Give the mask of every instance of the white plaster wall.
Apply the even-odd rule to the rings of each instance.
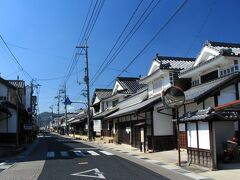
[[[178,108],[179,114],[179,116],[182,116],[184,113],[184,106],[182,106]]]
[[[157,112],[155,108],[154,108],[155,110],[153,112],[154,130],[154,134],[155,136],[168,135],[173,135],[173,127],[172,116],[170,116],[163,114]],[[164,110],[160,112],[171,114],[172,114],[172,111],[170,110]]]
[[[152,97],[153,95],[153,83],[152,82],[148,84],[148,93],[149,97]]]
[[[196,123],[188,123],[187,128],[188,128],[187,131],[188,147],[198,148],[197,147],[197,134],[196,127]]]
[[[94,127],[93,126],[94,130],[95,132],[96,130],[97,135],[100,135],[101,133],[102,126],[101,121],[102,120],[95,120],[93,121]]]
[[[196,104],[198,103],[193,103],[189,104],[186,104],[186,112],[193,112],[194,111],[203,109],[203,107],[202,103]]]
[[[12,115],[8,120],[8,132],[11,133],[16,133],[17,125],[17,113],[15,109],[9,108],[10,111]]]
[[[210,142],[209,129],[208,122],[198,122],[198,128],[199,132],[198,130],[199,140],[199,148],[203,149],[207,149],[210,150]]]
[[[167,88],[171,86],[170,80],[169,77],[169,72],[167,73],[166,74],[162,80],[162,90],[166,90]]]
[[[220,95],[218,97],[218,105],[221,105],[226,103],[231,102],[235,100],[236,100],[236,92],[235,87],[236,86],[232,85],[230,86],[229,86],[226,88],[220,91]]]
[[[135,104],[141,102],[145,99],[147,98],[147,91],[145,91],[139,94],[128,98],[124,101],[120,102],[118,105],[119,108],[124,108]]]
[[[214,97],[210,97],[208,98],[204,101],[205,105],[205,109],[207,109],[209,107],[215,107],[214,101]]]

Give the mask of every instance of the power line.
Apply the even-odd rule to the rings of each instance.
[[[83,45],[84,41],[89,39],[96,22],[102,9],[103,5],[105,1],[106,0],[97,0],[95,3],[86,27],[82,38],[81,42],[79,42],[80,40],[79,38],[77,45]],[[74,52],[71,64],[69,68],[68,68],[69,70],[67,76],[65,80],[65,82],[67,82],[77,63],[79,58],[78,54],[81,54],[82,50],[79,50],[75,49]],[[84,23],[84,25],[82,29],[81,34],[82,34],[84,28],[86,23],[86,21],[89,15],[90,14],[88,13]],[[92,2],[89,9],[89,13],[90,11],[92,4]]]
[[[163,25],[154,35],[145,45],[141,50],[129,63],[119,74],[118,76],[122,76],[120,75],[129,68],[137,59],[149,46],[159,35],[167,26],[174,18],[182,9],[186,4],[188,1],[189,0],[184,0],[181,4],[169,18]],[[109,87],[115,80],[114,78],[106,87]]]
[[[141,16],[135,24],[131,30],[124,39],[119,46],[112,56],[111,58],[105,65],[94,81],[90,84],[93,85],[100,76],[115,59],[118,55],[123,49],[126,45],[131,39],[138,30],[151,14],[158,5],[160,2],[160,0],[158,0],[155,4],[151,9],[149,12],[147,11],[149,10],[154,1],[155,0],[152,0],[148,6],[142,14]],[[145,16],[145,15],[147,12],[148,12],[149,13]]]
[[[126,30],[134,17],[137,12],[143,1],[144,0],[141,0],[138,4],[134,11],[133,12],[127,23],[118,37],[113,46],[109,52],[105,59],[100,66],[94,75],[92,79],[93,80],[97,75],[107,60],[110,55],[111,54],[118,43]]]
[[[18,60],[11,50],[6,42],[3,38],[1,34],[0,33],[0,37],[6,47],[12,56],[14,60],[17,64],[18,65],[20,70],[24,72],[24,74],[28,76],[31,80],[33,79],[31,75],[25,70],[24,69],[21,64],[20,64]]]

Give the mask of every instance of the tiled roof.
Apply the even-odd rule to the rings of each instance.
[[[98,114],[93,117],[93,119],[97,119],[95,120],[105,118],[107,116],[117,111],[119,109],[117,107],[113,107],[115,108],[107,109],[101,113]]]
[[[94,102],[96,97],[100,98],[98,99],[101,100],[102,100],[106,98],[111,96],[112,94],[112,89],[104,89],[96,88],[93,94],[92,101],[92,106]]]
[[[240,74],[236,73],[234,74],[220,78],[217,79],[206,83],[201,84],[197,86],[191,88],[184,92],[185,94],[185,101],[186,103],[191,102],[205,96],[206,94],[210,92],[214,89],[221,86],[222,85],[239,76],[239,75]]]
[[[18,88],[23,89],[25,88],[25,81],[21,80],[8,80],[9,83]]]
[[[221,42],[211,41],[207,41],[205,44],[209,46],[215,47],[230,48],[240,48],[240,43],[233,43]]]
[[[150,108],[154,105],[162,101],[160,97],[158,96],[151,98],[136,104],[130,106],[125,108],[120,109],[114,113],[105,118],[108,119],[119,117],[126,115],[127,115],[143,111]]]
[[[112,89],[95,89],[95,93],[96,95],[100,100],[108,97],[112,95]]]
[[[190,112],[180,117],[179,118],[180,122],[193,121],[200,121],[217,120],[235,120],[239,119],[238,113],[236,112],[231,112],[223,111],[217,112],[213,111],[213,108],[209,108],[207,109],[199,110],[192,112]]]
[[[160,64],[160,69],[167,69],[180,70],[185,69],[191,67],[194,63],[195,58],[179,57],[160,56],[157,56],[156,61],[158,61]]]
[[[140,84],[139,82],[140,78],[132,77],[117,77],[117,80],[119,83],[123,88],[123,90],[118,92],[121,93],[131,94],[135,93],[143,88],[147,87],[146,86],[145,84]]]
[[[16,87],[9,83],[9,81],[4,79],[0,77],[0,82],[9,87],[16,89]]]

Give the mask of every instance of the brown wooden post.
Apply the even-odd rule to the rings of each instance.
[[[199,166],[200,164],[200,158],[199,145],[199,133],[198,122],[196,122],[196,126],[197,136],[197,147],[198,161]]]
[[[154,124],[153,115],[153,111],[152,109],[150,115],[151,115],[150,119],[151,117],[151,140],[152,142],[151,141],[152,145],[152,151],[155,152],[155,148],[154,139]]]

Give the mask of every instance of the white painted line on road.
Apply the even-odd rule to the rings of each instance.
[[[76,176],[89,177],[102,179],[106,179],[103,175],[103,173],[99,171],[100,170],[96,168],[94,169],[93,169],[77,173],[71,174],[72,175]],[[91,171],[92,175],[90,173]]]
[[[106,155],[115,155],[111,153],[106,151],[99,151],[102,153]]]
[[[86,151],[89,153],[94,156],[99,156],[101,154],[99,154],[94,151]]]
[[[185,173],[184,175],[192,178],[197,180],[206,179],[210,179],[207,177],[201,176],[197,174],[193,173]]]
[[[55,152],[47,152],[47,158],[54,158],[55,156]]]
[[[77,164],[81,165],[87,165],[89,163],[87,162],[81,162]]]
[[[66,157],[70,156],[68,155],[70,154],[66,151],[62,151],[60,152],[61,156]]]
[[[81,152],[82,151],[77,150],[72,151],[77,155],[75,156],[81,157],[86,155]]]
[[[83,149],[89,150],[100,149],[98,148],[83,148],[79,147],[81,148],[75,148],[73,149],[78,149],[85,150]]]

